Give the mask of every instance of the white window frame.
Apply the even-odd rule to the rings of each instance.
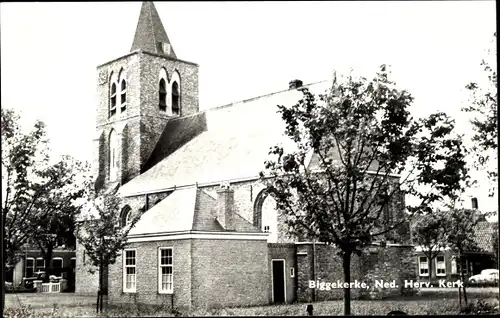
[[[26,275],[28,267],[28,260],[32,260],[33,262],[33,266],[31,267],[32,271],[32,276],[35,272],[36,266],[36,262],[35,258],[31,257],[27,257],[26,259],[25,270],[25,277],[27,277]]]
[[[296,268],[292,267],[290,269],[290,277],[293,278],[295,277],[295,269]]]
[[[161,294],[173,294],[174,284],[174,271],[173,273],[174,265],[174,261],[173,248],[171,247],[160,247],[158,250],[158,292]],[[171,289],[162,289],[163,286],[162,277],[163,279],[162,268],[166,268],[168,267],[172,268],[171,269]],[[171,256],[172,260],[171,264],[167,265],[162,265],[161,262],[161,254],[163,250],[170,250],[171,252]]]
[[[428,277],[429,275],[429,262],[428,257],[424,256],[418,256],[418,262],[419,276],[422,277]],[[427,273],[422,273],[422,269],[427,269]],[[425,258],[426,260],[426,262],[421,262],[421,258]],[[423,268],[422,265],[425,264],[427,265],[426,268]]]
[[[435,259],[435,266],[436,276],[443,277],[441,276],[446,276],[446,260],[444,255],[437,255]],[[438,263],[438,258],[441,257],[443,258],[443,261]],[[444,270],[444,273],[438,273],[439,268]]]
[[[123,292],[126,293],[135,293],[137,289],[137,253],[136,249],[126,249],[124,250],[123,251],[123,269],[122,267],[123,273]],[[127,288],[127,268],[134,268],[134,288]],[[126,256],[127,252],[134,252],[134,265],[126,265],[126,261],[127,257]]]

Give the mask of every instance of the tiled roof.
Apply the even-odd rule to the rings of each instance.
[[[487,252],[493,252],[493,235],[494,231],[498,231],[498,223],[491,223],[487,221],[479,221],[474,228],[474,232],[470,234],[473,235],[477,247],[480,251]],[[420,215],[415,215],[412,220],[412,224],[416,224],[417,221],[425,217],[426,216]]]
[[[197,190],[194,186],[190,188],[180,189],[176,190],[171,194],[143,214],[140,219],[132,229],[130,230],[129,235],[143,234],[150,234],[180,231],[187,231],[192,229]]]
[[[243,178],[257,177],[260,171],[264,170],[264,163],[269,157],[269,148],[279,143],[290,150],[294,145],[284,134],[284,123],[277,111],[277,105],[294,105],[302,96],[302,92],[295,90],[288,90],[227,106],[207,110],[199,114],[192,115],[192,120],[184,119],[191,126],[196,125],[205,126],[202,133],[195,132],[192,136],[183,136],[177,146],[168,145],[164,146],[158,145],[152,153],[156,156],[160,152],[160,157],[168,153],[170,154],[161,160],[151,159],[158,162],[149,169],[124,185],[120,189],[120,195],[127,196],[142,193],[147,193],[180,186],[208,183]],[[328,87],[328,81],[307,85],[312,93],[323,93]],[[159,140],[168,144],[168,137]],[[184,125],[179,125],[176,129],[180,129]]]
[[[481,221],[476,225],[475,232],[475,241],[479,249],[483,251],[489,252],[493,252],[493,237],[494,225],[486,221]]]
[[[214,217],[214,212],[217,207],[217,203],[216,199],[212,197],[201,189],[196,187],[189,187],[191,188],[178,189],[143,214],[133,229],[130,231],[129,235],[141,235],[166,233],[170,232],[199,231],[220,232],[225,230]],[[234,232],[261,232],[258,228],[254,227],[251,223],[236,213],[235,212],[233,219]]]

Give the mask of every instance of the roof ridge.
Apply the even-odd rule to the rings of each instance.
[[[286,89],[284,90],[276,91],[274,92],[261,95],[252,98],[236,101],[231,103],[205,109],[189,115],[174,118],[170,119],[173,121],[182,119],[205,113],[209,111],[214,111],[231,107],[239,105],[252,101],[266,97],[272,96],[281,93],[294,90],[298,90],[296,89]],[[331,81],[327,79],[306,84],[303,84],[299,89],[301,88],[308,87],[313,85]]]

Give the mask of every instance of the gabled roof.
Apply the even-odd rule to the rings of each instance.
[[[137,223],[129,232],[129,236],[140,235],[149,235],[180,232],[194,231],[222,232],[226,231],[215,218],[215,212],[217,207],[217,203],[216,199],[197,187],[191,187],[176,190],[143,214]],[[257,233],[262,232],[257,228],[252,225],[252,224],[236,213],[233,213],[233,220],[234,232],[250,232]]]
[[[181,186],[209,183],[217,183],[221,181],[258,177],[259,173],[264,170],[264,163],[269,157],[269,149],[279,143],[289,150],[294,149],[294,143],[284,135],[285,127],[284,122],[277,110],[277,105],[293,106],[304,95],[299,91],[294,89],[280,92],[237,103],[208,110],[180,119],[184,123],[176,126],[173,121],[166,129],[172,130],[167,134],[163,134],[149,161],[151,168],[122,186],[119,191],[121,195],[126,196],[148,193]],[[313,93],[324,93],[328,86],[329,82],[325,81],[305,86]],[[199,127],[189,137],[178,131],[189,126],[191,130],[195,125]]]
[[[188,231],[192,229],[197,188],[192,187],[191,188],[181,189],[175,191],[143,214],[134,227],[130,230],[129,235],[142,234],[149,234],[180,231]]]
[[[148,51],[147,52],[160,54],[169,56],[176,59],[176,55],[171,44],[157,11],[153,3],[154,2],[143,2],[142,5],[131,50],[131,52],[138,50]],[[168,44],[170,48],[168,52],[163,50],[162,43]]]

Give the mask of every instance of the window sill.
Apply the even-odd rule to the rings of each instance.
[[[446,274],[436,274],[436,277],[446,277]]]
[[[137,293],[136,290],[124,290],[123,293],[126,294],[133,294]]]
[[[427,274],[420,274],[419,277],[429,277],[429,275]]]
[[[163,294],[163,295],[167,294],[168,295],[172,295],[173,293],[173,291],[158,291],[158,294]]]

